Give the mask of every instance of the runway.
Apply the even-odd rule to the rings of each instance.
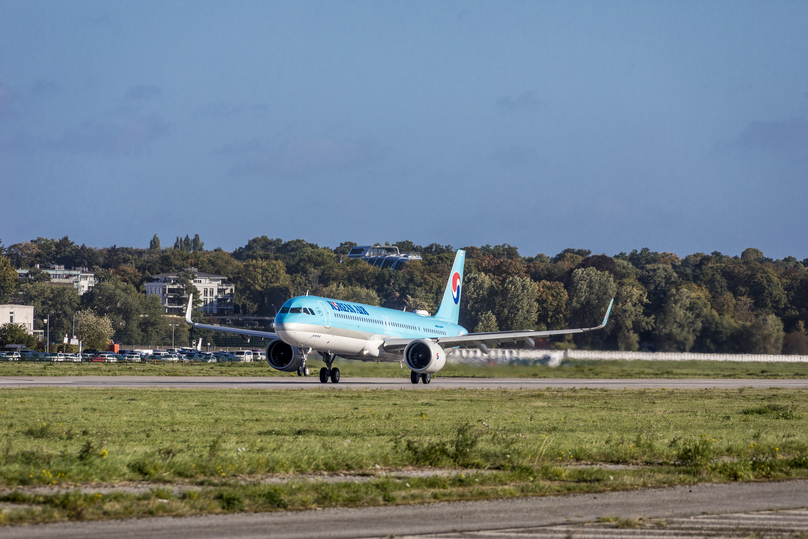
[[[291,512],[226,514],[195,517],[136,519],[93,522],[75,522],[2,528],[5,539],[131,538],[148,537],[174,539],[193,539],[274,537],[281,539],[311,538],[406,537],[417,538],[440,537],[449,539],[580,537],[714,537],[795,537],[808,528],[808,512],[799,510],[808,507],[808,480],[786,482],[710,484],[580,495],[505,499],[500,500],[359,508],[340,508]],[[639,518],[648,520],[617,528],[614,521]]]
[[[386,389],[412,390],[425,391],[439,389],[536,389],[559,388],[632,389],[710,389],[765,388],[808,389],[808,380],[804,379],[578,379],[480,378],[433,378],[431,385],[412,384],[408,378],[344,378],[337,384],[321,384],[316,377],[205,377],[145,376],[55,376],[23,377],[0,377],[0,388],[63,387],[106,388],[229,389],[295,390],[306,389]]]

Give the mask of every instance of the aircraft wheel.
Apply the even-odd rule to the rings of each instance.
[[[298,368],[296,372],[299,377],[303,375],[302,370],[302,368]]]
[[[304,376],[308,377],[310,374],[310,370],[307,366],[303,368],[303,376]]]
[[[340,372],[338,368],[332,368],[331,371],[330,376],[332,383],[338,383],[340,379]]]
[[[327,383],[329,378],[329,374],[328,370],[324,367],[320,369],[319,374],[319,378],[321,383]]]
[[[421,379],[421,381],[425,384],[430,384],[431,380],[431,374],[426,373],[420,375]]]
[[[411,371],[411,382],[414,384],[418,384],[420,377],[420,375],[414,371]]]

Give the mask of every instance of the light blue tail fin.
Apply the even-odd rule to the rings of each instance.
[[[435,315],[436,318],[456,324],[458,323],[465,256],[465,251],[458,249],[456,256],[439,309]]]

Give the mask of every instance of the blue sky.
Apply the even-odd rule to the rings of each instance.
[[[732,255],[755,246],[771,257],[808,257],[808,35],[807,2],[227,2],[181,1],[51,2],[0,0],[0,238],[6,245],[35,238],[68,236],[78,243],[146,247],[155,232],[167,246],[178,236],[200,234],[207,248],[234,249],[256,236],[299,238],[334,247],[344,240],[365,243],[404,240],[461,246],[511,243],[524,255],[554,254],[569,246],[610,254],[642,247],[682,254],[719,251]]]

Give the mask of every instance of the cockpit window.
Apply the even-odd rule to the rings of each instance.
[[[289,312],[289,308],[287,307],[282,307],[282,308],[279,313],[280,314],[287,314]]]
[[[289,311],[290,314],[299,314],[302,312],[302,308],[298,307],[291,307]]]

